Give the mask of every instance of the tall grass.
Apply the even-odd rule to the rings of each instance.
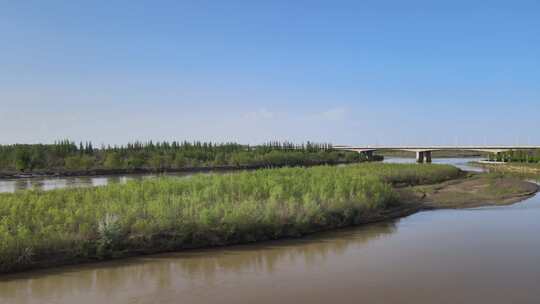
[[[361,223],[365,217],[396,206],[400,203],[390,183],[430,183],[457,177],[459,170],[451,166],[429,165],[424,166],[397,164],[364,164],[338,167],[289,168],[261,170],[223,175],[198,175],[183,179],[167,177],[142,181],[131,181],[124,185],[116,184],[93,188],[67,189],[48,191],[27,190],[11,194],[0,194],[0,273],[59,261],[66,262],[83,259],[107,258],[140,252],[153,252],[192,247],[229,244],[300,235],[318,230]]]

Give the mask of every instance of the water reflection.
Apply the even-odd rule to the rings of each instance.
[[[160,176],[171,176],[184,178],[193,175],[193,173],[169,173],[165,174],[134,174],[124,175],[102,176],[72,177],[57,177],[53,178],[49,177],[39,178],[32,178],[10,179],[0,180],[0,193],[11,193],[16,191],[33,189],[36,190],[45,190],[43,191],[65,188],[103,186],[112,183],[125,183],[130,180],[141,180],[149,178],[154,178]]]
[[[394,222],[387,222],[354,229],[350,229],[326,233],[298,240],[290,240],[270,242],[260,245],[237,246],[220,249],[196,250],[180,253],[159,255],[98,264],[68,267],[6,276],[0,279],[0,303],[42,303],[47,299],[59,303],[68,303],[72,299],[77,299],[78,303],[110,302],[113,298],[115,303],[131,303],[127,299],[139,297],[165,290],[174,289],[189,290],[203,286],[198,292],[204,293],[209,288],[229,284],[221,278],[224,273],[234,276],[250,275],[259,276],[267,276],[286,271],[301,272],[305,269],[318,269],[330,259],[335,259],[346,254],[351,247],[360,248],[370,241],[379,239],[394,232],[396,227]],[[130,293],[127,298],[120,297],[125,292]]]
[[[478,161],[485,160],[485,158],[473,157],[469,157],[465,158],[434,158],[432,164],[446,164],[455,166],[465,171],[479,172],[483,172],[486,170],[481,167],[471,165],[470,163]],[[416,158],[394,157],[388,157],[384,159],[384,163],[416,163]]]
[[[63,188],[86,187],[103,186],[112,183],[125,183],[130,180],[139,180],[161,176],[189,177],[194,173],[167,173],[165,174],[130,174],[124,175],[102,176],[74,177],[59,177],[53,178],[49,177],[39,178],[27,178],[0,180],[0,193],[6,192],[10,193],[21,190],[33,189],[38,190],[51,190]],[[445,158],[443,159],[434,159],[433,162],[438,163],[455,165],[463,170],[472,171],[482,171],[482,168],[472,166],[467,163],[474,161],[481,160],[481,158]],[[416,159],[410,158],[396,158],[392,157],[387,159],[383,162],[392,163],[414,163]],[[212,172],[207,173],[212,175]]]
[[[418,213],[395,222],[372,225],[323,234],[304,239],[272,242],[253,245],[168,254],[5,276],[0,281],[0,303],[20,304],[51,303],[167,303],[320,303],[358,301],[375,303],[539,303],[540,291],[537,286],[540,275],[540,243],[536,234],[540,227],[540,197],[536,197],[514,206],[464,210],[443,210]]]

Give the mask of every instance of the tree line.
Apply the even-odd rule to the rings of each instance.
[[[14,171],[21,172],[54,171],[84,171],[100,169],[118,170],[123,169],[139,169],[162,170],[208,167],[237,166],[291,166],[330,163],[355,162],[364,160],[363,156],[355,152],[337,151],[328,143],[316,143],[310,142],[299,144],[288,142],[271,142],[254,146],[235,143],[189,142],[185,141],[159,142],[133,142],[126,145],[102,146],[97,149],[91,141],[78,143],[68,140],[62,140],[49,144],[28,144],[0,145],[0,170],[6,172]]]

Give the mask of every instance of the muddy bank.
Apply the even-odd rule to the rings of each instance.
[[[493,172],[493,171],[498,172],[505,172],[521,174],[540,174],[540,164],[524,163],[496,163],[492,164],[485,162],[474,162],[473,165],[481,167],[486,168]]]
[[[450,208],[454,209],[486,206],[509,205],[526,199],[534,195],[539,190],[539,186],[533,183],[522,180],[518,178],[496,174],[472,174],[472,173],[463,178],[457,179],[434,185],[417,186],[397,189],[402,199],[421,205],[423,209],[437,209]]]

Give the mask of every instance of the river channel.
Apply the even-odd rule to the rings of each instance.
[[[540,303],[540,196],[535,196],[523,202],[503,207],[487,207],[474,209],[425,211],[397,220],[314,235],[300,239],[276,241],[257,244],[156,255],[92,264],[72,266],[0,276],[0,303],[18,304],[29,303],[80,303],[258,303],[506,303]],[[445,159],[436,161],[469,169],[468,159]],[[389,159],[394,162],[405,162],[411,160]]]

